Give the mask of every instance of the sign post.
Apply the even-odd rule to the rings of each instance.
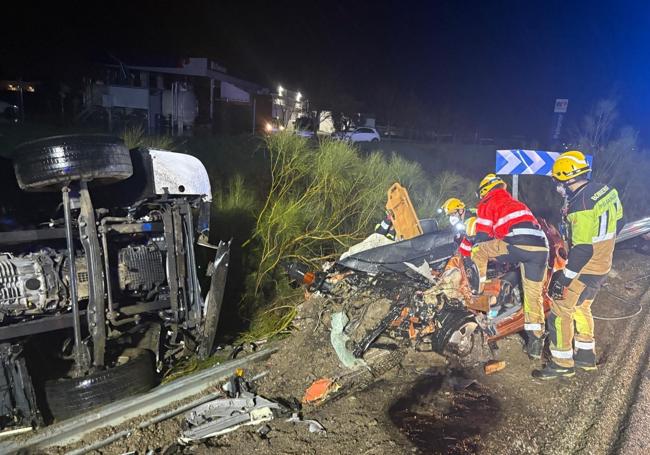
[[[512,196],[518,199],[518,175],[536,175],[551,176],[552,166],[560,153],[554,152],[530,150],[496,150],[495,173],[503,175],[513,175]],[[586,155],[587,162],[592,166],[593,157],[590,155]]]
[[[567,111],[568,107],[569,99],[556,99],[554,107],[554,116],[555,120],[551,136],[551,143],[555,145],[559,141],[563,122],[563,118]]]

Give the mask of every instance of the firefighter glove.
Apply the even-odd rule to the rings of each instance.
[[[564,274],[563,270],[557,270],[552,276],[549,285],[548,292],[550,296],[554,299],[563,299],[566,294],[566,288],[569,284],[568,280]]]

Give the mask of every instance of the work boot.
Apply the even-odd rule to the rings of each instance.
[[[574,356],[574,363],[575,367],[584,371],[593,371],[597,370],[596,360],[596,356],[594,350],[577,349],[577,350]]]
[[[540,370],[534,370],[532,373],[532,377],[536,379],[544,380],[548,380],[553,379],[564,377],[573,377],[575,373],[574,367],[563,367],[554,363],[552,360],[544,368]]]
[[[542,336],[536,336],[529,332],[524,350],[528,355],[530,359],[535,360],[540,360],[542,356],[543,347],[545,338]]]

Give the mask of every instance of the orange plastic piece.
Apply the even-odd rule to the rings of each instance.
[[[336,382],[328,378],[322,378],[315,381],[308,387],[302,400],[302,404],[316,404],[322,401],[332,392],[338,390],[339,386]]]
[[[489,375],[497,372],[503,370],[506,366],[506,362],[502,360],[501,361],[497,360],[492,360],[487,362],[484,366],[484,371],[486,375]]]
[[[459,290],[463,297],[466,305],[472,304],[473,296],[474,298],[465,269],[462,258],[458,253],[450,258],[445,267],[445,271],[453,268],[457,268],[461,273],[461,283],[459,287]]]
[[[394,183],[387,192],[388,199],[386,207],[391,216],[398,240],[409,239],[423,234],[419,220],[406,189],[398,183]]]

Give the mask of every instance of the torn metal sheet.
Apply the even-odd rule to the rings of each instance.
[[[243,390],[237,398],[220,398],[201,405],[188,412],[185,417],[190,428],[182,433],[179,439],[180,443],[187,443],[225,434],[247,425],[256,425],[274,419],[273,409],[282,410],[283,408],[280,404]]]
[[[340,259],[336,262],[343,267],[372,274],[376,274],[380,272],[389,273],[400,273],[410,270],[406,262],[417,264],[424,262],[433,263],[442,261],[447,259],[455,253],[457,246],[454,240],[454,234],[450,229],[421,235],[408,240],[401,241],[367,250]]]
[[[405,265],[420,275],[431,283],[436,282],[432,274],[432,269],[426,261],[423,261],[422,265],[418,266],[408,262],[405,262]]]
[[[341,255],[340,260],[342,260],[352,255],[355,255],[360,253],[377,247],[394,244],[396,242],[390,239],[383,235],[377,233],[373,233],[365,239],[359,243],[352,246],[346,252]]]

